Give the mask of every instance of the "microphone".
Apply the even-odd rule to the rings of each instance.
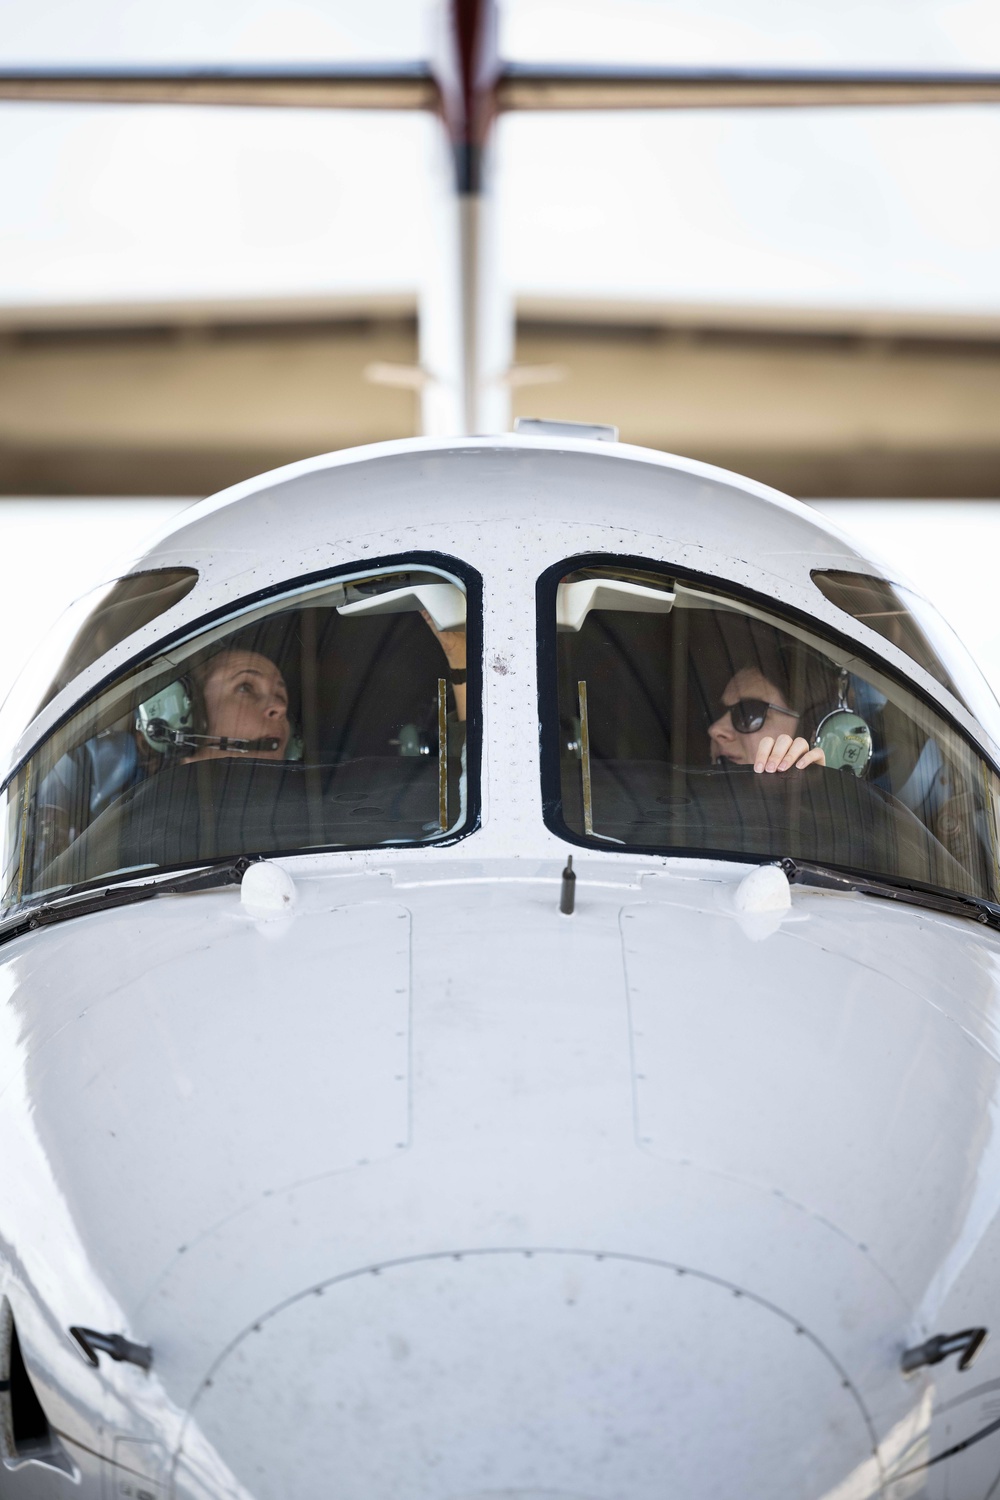
[[[276,751],[280,745],[280,739],[275,737],[264,737],[252,740],[227,736],[214,736],[200,735],[184,729],[173,729],[163,719],[153,719],[146,724],[145,732],[150,741],[162,745],[189,749],[212,748],[236,754],[247,754]]]
[[[265,737],[254,740],[250,740],[227,737],[202,737],[192,736],[199,741],[201,747],[215,748],[240,754],[258,752],[273,752],[279,748],[280,740],[274,737]]]

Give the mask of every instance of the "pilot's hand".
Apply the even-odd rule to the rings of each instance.
[[[757,747],[754,768],[755,772],[785,772],[794,766],[800,770],[810,765],[825,765],[825,754],[821,747],[810,748],[807,740],[800,736],[794,739],[786,734],[775,737],[767,736],[762,737]]]
[[[422,617],[441,646],[450,667],[455,670],[465,669],[466,665],[466,630],[455,630],[439,631],[426,610],[421,610]]]

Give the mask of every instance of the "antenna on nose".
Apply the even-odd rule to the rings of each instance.
[[[573,915],[575,904],[575,891],[576,877],[573,867],[573,856],[568,856],[566,866],[562,873],[560,901],[560,913],[566,915]]]

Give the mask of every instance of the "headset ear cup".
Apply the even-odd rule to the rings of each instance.
[[[190,728],[193,733],[203,735],[207,733],[207,715],[203,695],[195,678],[190,674],[186,674],[179,679],[178,685],[185,696],[185,727]]]
[[[193,711],[189,679],[182,678],[168,684],[150,698],[138,706],[135,723],[136,730],[143,735],[150,747],[160,753],[165,753],[177,744],[170,736],[186,731],[190,733],[193,727]]]
[[[859,777],[863,776],[872,757],[873,747],[872,735],[867,723],[860,715],[845,707],[838,707],[824,717],[818,725],[813,744],[823,750],[826,766],[831,769],[848,769]]]
[[[301,730],[301,724],[294,718],[288,718],[288,743],[285,748],[285,760],[301,760],[306,752],[306,747]]]

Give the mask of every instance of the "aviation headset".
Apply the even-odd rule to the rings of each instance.
[[[185,674],[137,706],[135,728],[154,752],[165,755],[183,750],[194,751],[205,748],[219,749],[236,755],[277,750],[280,739],[268,737],[253,740],[209,735],[203,697],[193,676]],[[301,737],[292,724],[285,756],[285,760],[301,760],[303,752]]]
[[[849,707],[846,700],[849,675],[845,668],[838,675],[837,704],[820,719],[813,737],[813,746],[823,749],[826,767],[833,769],[848,769],[859,777],[864,775],[873,753],[873,742],[870,727],[864,718]]]
[[[847,668],[836,668],[836,690],[831,693],[831,663],[810,648],[795,662],[789,641],[751,635],[756,648],[757,664],[762,675],[781,688],[787,703],[799,702],[805,705],[799,712],[800,732],[814,748],[823,749],[826,768],[848,771],[859,777],[864,777],[873,753],[873,741],[868,721],[849,706],[847,700],[850,678]]]
[[[848,770],[858,777],[864,777],[873,753],[873,740],[868,721],[850,707],[847,700],[851,675],[845,667],[838,668],[813,648],[797,646],[773,627],[763,629],[754,622],[748,622],[749,635],[731,643],[730,658],[735,661],[746,657],[748,644],[753,648],[749,660],[762,675],[783,693],[787,704],[798,703],[799,732],[813,747],[823,749],[826,768]],[[755,700],[756,706],[765,712],[770,705]],[[833,673],[836,672],[836,687],[833,691]]]

